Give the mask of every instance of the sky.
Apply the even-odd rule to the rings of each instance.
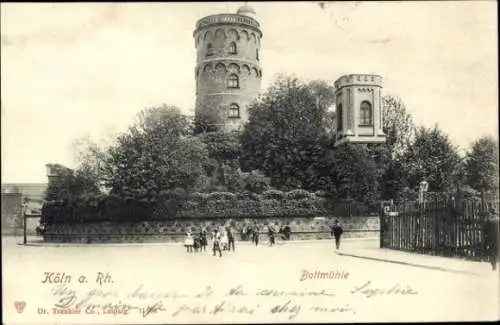
[[[209,14],[234,13],[244,2],[164,3],[68,3],[63,4],[7,3],[1,3],[1,118],[2,182],[47,182],[45,164],[58,163],[71,167],[76,166],[75,141],[86,137],[103,144],[133,122],[134,116],[144,108],[164,104],[179,106],[187,114],[194,115],[195,88],[194,73],[196,51],[192,34],[197,20]],[[360,73],[376,73],[384,77],[383,94],[400,96],[417,125],[432,126],[436,123],[463,152],[474,140],[484,135],[498,136],[498,92],[497,11],[495,1],[408,2],[331,2],[321,6],[316,2],[248,2],[255,10],[263,32],[261,59],[264,91],[282,72],[306,80],[321,79],[333,82],[343,74]]]

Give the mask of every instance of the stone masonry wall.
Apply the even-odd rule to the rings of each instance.
[[[253,225],[254,219],[201,220],[191,219],[118,223],[110,222],[75,224],[51,224],[47,226],[43,239],[48,242],[81,243],[134,243],[157,242],[180,242],[184,240],[186,231],[190,230],[196,232],[203,228],[209,232],[217,226],[231,226],[237,240],[242,240],[242,231],[246,225]],[[260,218],[256,220],[261,229],[261,240],[267,240],[266,227],[270,222],[278,226],[289,224],[292,231],[290,240],[321,239],[331,239],[330,227],[333,223],[333,218]],[[344,237],[372,237],[378,235],[379,227],[379,217],[364,217],[337,218],[344,229]]]

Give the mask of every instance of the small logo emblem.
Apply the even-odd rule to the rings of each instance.
[[[26,305],[26,302],[24,301],[17,301],[15,302],[14,303],[15,307],[18,313],[22,313],[23,312]]]

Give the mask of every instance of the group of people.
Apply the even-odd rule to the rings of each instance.
[[[200,232],[194,235],[191,231],[188,231],[185,238],[184,245],[187,249],[187,252],[192,252],[205,251],[208,244],[206,231],[202,230]]]
[[[291,230],[289,225],[282,226],[278,228],[272,224],[267,225],[267,233],[269,241],[269,245],[272,246],[276,244],[276,239],[279,235],[283,240],[290,240]],[[248,238],[257,246],[258,246],[260,238],[260,228],[256,222],[253,226],[245,227],[244,232]]]
[[[213,243],[212,250],[215,257],[217,252],[221,258],[222,256],[222,251],[235,251],[235,239],[230,227],[219,227],[212,231],[212,237]],[[194,234],[190,231],[186,232],[186,237],[184,243],[188,253],[202,251],[206,251],[206,247],[208,246],[207,234],[205,230],[200,230],[198,233]],[[269,224],[267,228],[267,233],[269,240],[269,245],[273,247],[276,243],[276,238],[279,234],[283,240],[290,240],[291,230],[289,225],[283,226],[278,229],[272,224]],[[245,229],[243,232],[250,236],[250,238],[255,245],[258,246],[260,237],[260,229],[256,222],[254,225]],[[340,249],[340,240],[343,230],[339,223],[336,219],[331,231],[332,236],[334,236],[336,249]]]
[[[219,253],[219,257],[222,257],[222,251],[231,251],[229,250],[235,251],[235,240],[230,227],[225,228],[221,227],[219,229],[214,230],[213,235],[213,256],[216,256],[217,251]]]
[[[212,248],[214,257],[218,251],[220,257],[222,257],[222,251],[235,251],[235,240],[230,227],[225,228],[221,227],[216,229],[212,233],[213,246]],[[207,245],[208,247],[207,234],[205,230],[201,230],[198,234],[194,235],[191,231],[188,231],[185,238],[184,245],[189,253],[201,251],[206,251]]]

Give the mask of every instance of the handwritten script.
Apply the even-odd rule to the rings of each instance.
[[[271,287],[249,288],[239,284],[226,288],[216,288],[209,285],[198,289],[192,292],[166,291],[159,291],[140,284],[134,289],[127,292],[105,288],[100,285],[94,288],[86,289],[79,288],[76,284],[60,281],[50,290],[50,294],[53,299],[53,305],[49,309],[39,308],[39,314],[91,314],[96,315],[103,314],[122,315],[137,314],[144,318],[159,314],[166,315],[172,319],[191,319],[195,316],[211,317],[217,315],[223,315],[227,318],[236,317],[252,317],[256,316],[279,320],[296,320],[302,313],[311,314],[356,314],[357,310],[356,306],[364,301],[370,301],[385,297],[396,296],[400,299],[418,294],[416,290],[407,285],[396,283],[389,286],[377,286],[372,280],[335,289],[319,289],[312,290],[304,288],[289,290]]]

